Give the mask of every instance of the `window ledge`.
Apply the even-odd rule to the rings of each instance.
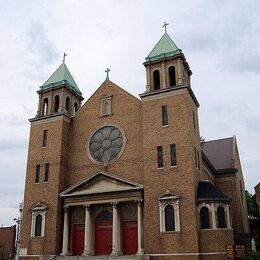
[[[48,181],[44,181],[45,184],[50,183]]]
[[[177,165],[175,166],[170,166],[170,168],[175,169],[179,168],[178,167]]]
[[[168,128],[170,126],[168,125],[162,125],[163,128]]]
[[[164,167],[157,167],[158,170],[160,170],[164,169]]]
[[[45,149],[47,148],[47,146],[43,146],[40,148]]]
[[[39,182],[33,184],[38,185],[41,183]]]
[[[31,239],[44,239],[44,236],[32,236]]]
[[[182,232],[178,231],[162,231],[160,232],[163,236],[163,234],[179,234]]]
[[[230,231],[234,229],[232,228],[213,228],[215,229],[211,228],[209,229],[199,229],[199,231],[228,231],[229,230]]]
[[[108,117],[113,115],[113,113],[108,113],[110,114],[104,114],[99,116],[99,118]]]

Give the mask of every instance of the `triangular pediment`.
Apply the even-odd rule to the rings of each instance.
[[[118,192],[122,191],[139,190],[143,188],[143,186],[142,185],[120,177],[112,175],[108,173],[103,172],[99,172],[91,176],[72,186],[61,193],[60,194],[61,197],[77,196],[94,194],[103,193]]]

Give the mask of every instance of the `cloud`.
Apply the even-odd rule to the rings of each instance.
[[[20,149],[24,149],[28,146],[27,145],[28,142],[26,138],[21,138],[23,139],[15,140],[12,139],[8,140],[0,140],[0,150],[5,150]]]
[[[259,133],[260,131],[260,119],[255,117],[256,118],[249,118],[245,120],[245,125],[250,131]]]
[[[25,126],[27,123],[26,118],[16,115],[7,115],[9,116],[4,116],[2,120],[1,118],[1,121],[5,121],[5,124],[12,127],[19,126]]]
[[[260,54],[259,50],[255,49],[257,50],[247,49],[241,48],[240,50],[236,51],[231,51],[231,52],[227,54],[226,58],[228,61],[228,63],[225,63],[227,69],[239,72],[254,72],[256,73],[260,71]]]
[[[198,55],[207,54],[211,54],[222,70],[238,72],[260,72],[260,44],[259,46],[260,37],[259,33],[260,27],[260,21],[258,18],[260,4],[255,1],[250,1],[245,2],[240,0],[235,1],[225,1],[225,4],[220,4],[218,0],[217,1],[199,2],[192,4],[189,11],[185,12],[184,17],[184,23],[180,29],[177,29],[176,35],[182,45],[176,44],[181,48],[183,45],[183,49]]]
[[[58,56],[55,44],[50,40],[42,24],[36,22],[32,22],[27,33],[28,41],[28,51],[37,56],[38,58],[38,62],[41,66],[45,65],[49,65],[55,61],[58,57]]]

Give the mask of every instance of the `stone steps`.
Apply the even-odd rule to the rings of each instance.
[[[144,259],[148,259],[139,256],[133,255],[132,255],[114,256],[106,255],[108,256],[57,256],[54,258],[48,260],[133,260]]]

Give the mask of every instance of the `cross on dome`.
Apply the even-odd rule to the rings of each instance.
[[[106,73],[106,80],[109,80],[109,72],[111,71],[108,67],[105,71]]]
[[[165,22],[164,21],[164,25],[163,26],[165,30],[165,33],[167,33],[167,26],[170,24]]]
[[[64,51],[63,58],[63,63],[65,63],[65,58],[67,55]]]

